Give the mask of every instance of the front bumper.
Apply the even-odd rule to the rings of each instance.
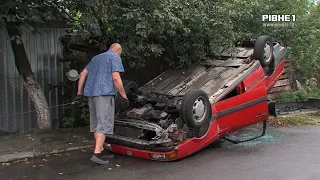
[[[161,135],[166,131],[156,124],[148,122],[143,120],[137,119],[121,119],[119,120],[115,120],[115,127],[118,127],[120,131],[114,135],[107,135],[106,138],[106,142],[113,144],[127,147],[131,148],[135,148],[143,150],[158,151],[165,152],[172,151],[174,148],[174,144],[171,139],[161,139]],[[121,131],[124,131],[129,128],[133,128],[140,131],[140,129],[143,130],[148,130],[154,132],[157,138],[155,138],[151,140],[143,140],[136,138],[128,137],[127,135],[123,135]]]
[[[110,135],[106,136],[106,142],[113,144],[127,147],[132,148],[137,148],[143,150],[157,151],[166,152],[174,150],[174,145],[171,139],[161,140],[155,140],[149,141],[143,140],[127,137],[120,136],[114,135]]]
[[[213,142],[219,139],[217,121],[213,121],[211,124],[207,134],[200,138],[193,138],[189,139],[178,145],[174,145],[173,143],[166,140],[159,140],[154,142],[150,141],[139,141],[141,140],[119,137],[108,137],[105,144],[105,149],[109,149],[111,151],[115,153],[120,154],[127,156],[145,159],[157,161],[175,161],[181,159],[190,155],[206,147]]]
[[[123,146],[115,144],[110,144],[106,143],[105,149],[107,149],[115,153],[120,154],[126,156],[144,159],[156,161],[174,161],[182,158],[179,154],[178,150],[175,150],[163,152],[159,151],[145,150],[127,147],[128,146]]]

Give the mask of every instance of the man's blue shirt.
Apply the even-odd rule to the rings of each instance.
[[[116,95],[117,91],[114,85],[112,77],[112,72],[124,72],[122,61],[120,56],[114,52],[110,50],[107,50],[109,51],[100,54],[92,58],[92,59],[89,63],[85,68],[88,72],[85,84],[84,91],[84,96],[93,96],[112,95]]]

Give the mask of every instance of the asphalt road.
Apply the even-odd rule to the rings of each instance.
[[[50,157],[39,158],[25,162],[12,163],[4,166],[0,166],[0,179],[6,180],[13,179],[33,179],[37,180],[48,179],[52,180],[56,179],[97,180],[190,180],[291,180],[312,180],[319,179],[320,175],[320,126],[306,126],[302,127],[278,128],[269,128],[266,136],[257,140],[239,145],[224,144],[224,146],[219,148],[209,147],[202,151],[192,156],[177,162],[162,163],[126,157],[118,155],[109,165],[95,165],[89,161],[91,152],[75,152],[71,153],[54,155]]]

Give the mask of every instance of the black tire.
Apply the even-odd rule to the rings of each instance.
[[[132,101],[135,95],[137,95],[139,92],[139,88],[136,82],[135,81],[123,80],[123,85],[126,93],[129,100],[130,101]],[[118,93],[115,100],[115,114],[123,112],[128,109],[123,108],[125,107],[121,107],[121,101],[123,100],[122,96]]]
[[[127,94],[127,96],[134,95],[140,94],[139,93],[139,88],[136,82],[134,81],[130,81],[126,80],[125,82],[124,80],[123,86],[124,84],[124,88]]]
[[[183,97],[180,109],[181,116],[182,120],[188,127],[193,128],[200,128],[209,121],[211,120],[212,114],[211,104],[207,95],[204,91],[200,90],[189,90]],[[195,114],[194,105],[197,105],[197,102],[199,103],[203,103],[204,107],[204,113],[199,120],[195,119]],[[201,105],[202,104],[198,104],[200,107]],[[198,101],[198,100],[200,100],[203,102]],[[198,111],[201,112],[201,110]]]
[[[274,102],[270,102],[268,105],[269,114],[274,116],[277,117],[276,108],[276,103]]]
[[[272,37],[266,36],[259,36],[255,42],[254,46],[253,59],[259,60],[259,61],[262,66],[262,67],[266,67],[270,66],[273,62],[274,61],[273,50],[273,42],[271,38]],[[268,56],[268,57],[265,58],[265,47],[267,44],[270,52]]]

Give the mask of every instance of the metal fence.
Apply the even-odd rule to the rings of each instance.
[[[0,131],[7,132],[14,132],[30,130],[36,127],[36,115],[34,106],[30,100],[27,92],[23,86],[16,68],[10,41],[5,28],[1,28],[0,31],[0,106]],[[26,52],[36,79],[44,91],[46,97],[50,106],[55,106],[62,103],[61,94],[63,94],[62,90],[56,89],[49,91],[49,84],[58,84],[59,82],[63,82],[65,74],[63,69],[63,65],[58,62],[59,57],[62,53],[62,46],[59,40],[59,38],[65,34],[65,28],[43,28],[37,28],[37,33],[24,33],[22,38]],[[63,111],[63,107],[59,107],[55,108],[50,108],[52,119],[59,119]]]

